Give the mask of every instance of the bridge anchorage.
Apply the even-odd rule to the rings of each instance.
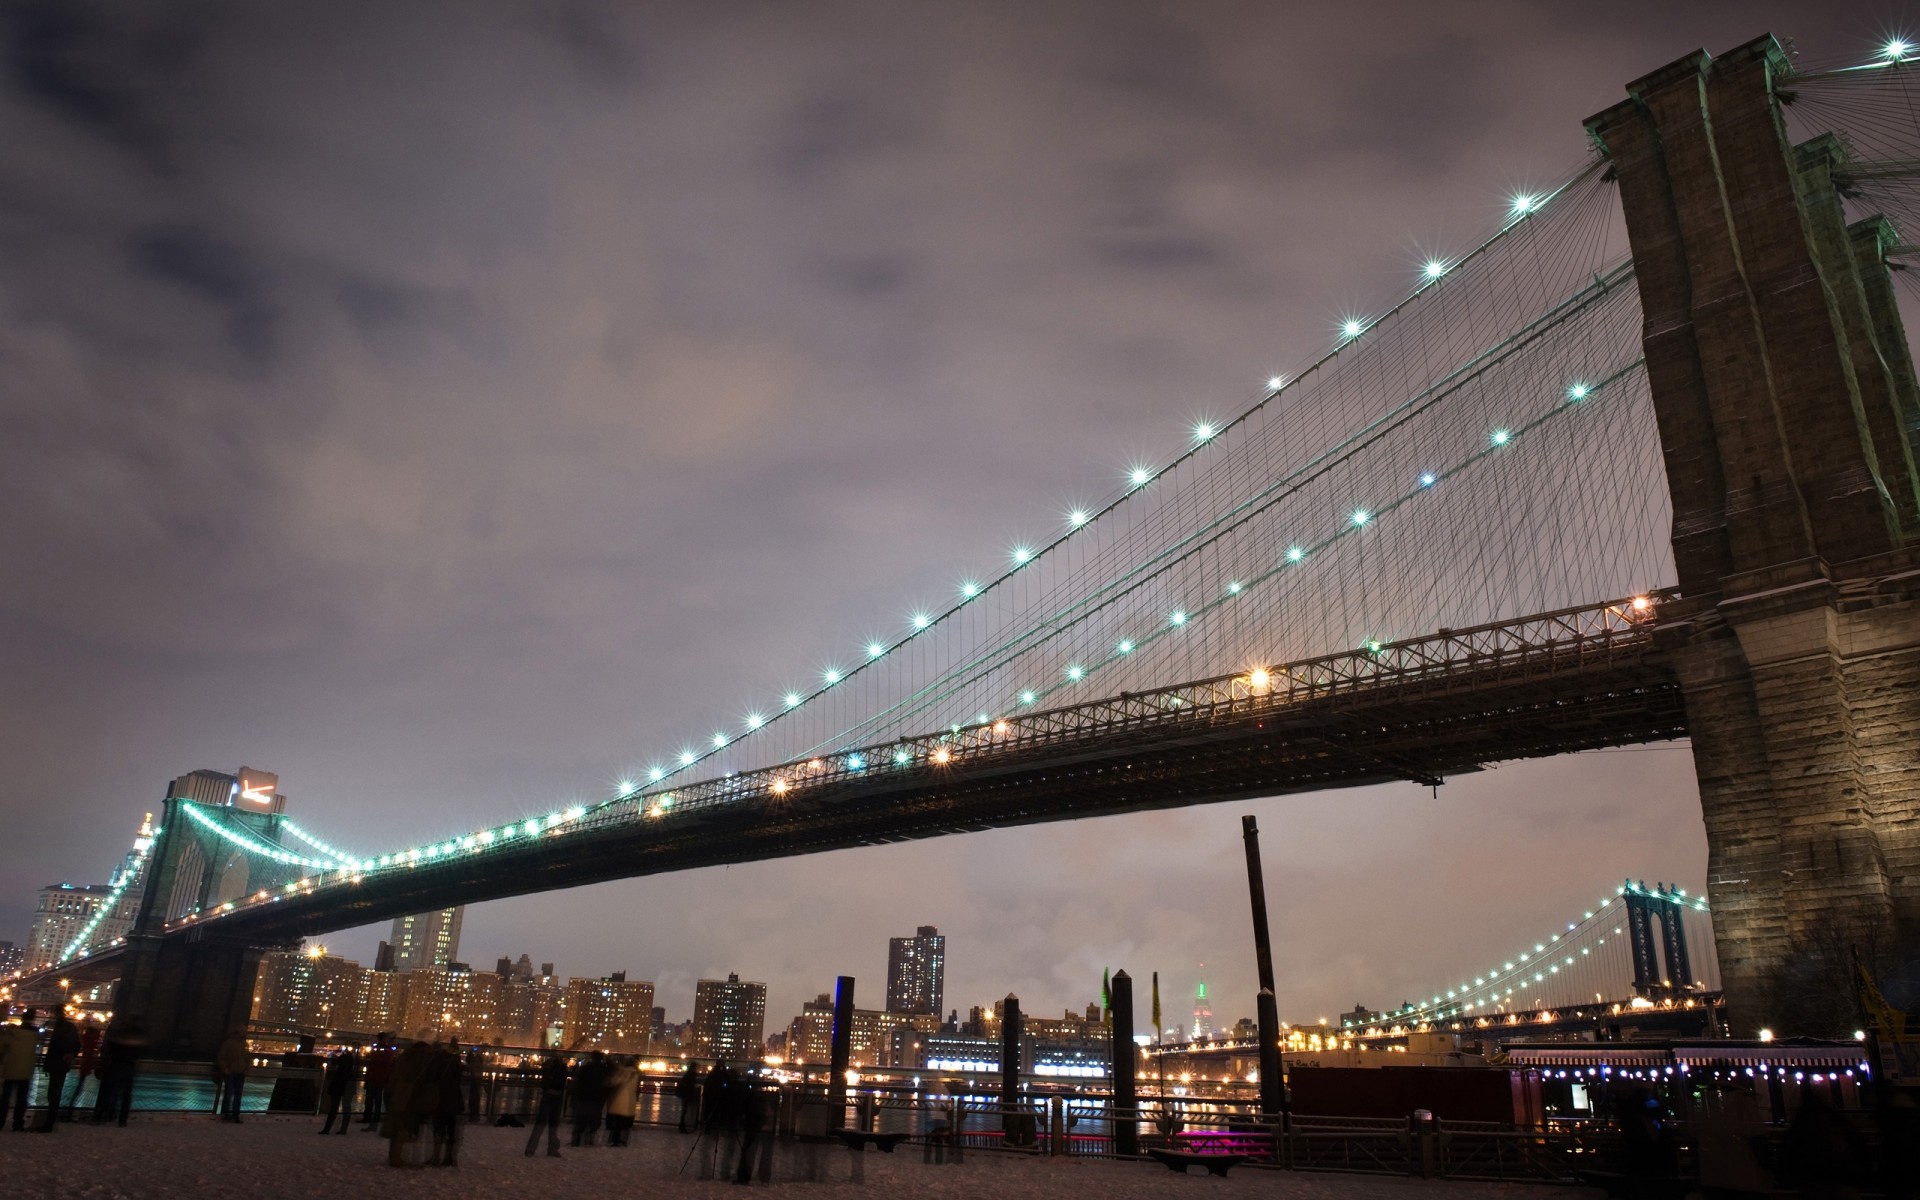
[[[1906,1004],[1920,954],[1920,633],[1919,392],[1888,262],[1910,252],[1900,235],[1920,154],[1904,56],[1850,70],[1795,74],[1771,37],[1716,58],[1696,52],[1629,85],[1627,99],[1587,121],[1595,154],[1559,186],[1523,196],[1471,252],[1423,263],[1411,292],[1376,316],[1346,318],[1321,357],[1259,390],[1234,420],[1204,422],[1166,466],[1137,466],[1107,501],[1073,509],[1053,541],[1014,548],[1005,567],[965,582],[955,599],[665,760],[599,803],[505,820],[400,850],[344,853],[298,830],[261,787],[203,796],[189,777],[170,791],[126,943],[75,945],[61,975],[120,979],[116,1007],[145,1015],[161,1053],[202,1054],[241,1016],[259,953],[308,935],[451,905],[624,877],[1051,820],[1398,780],[1428,784],[1499,761],[1690,736],[1710,849],[1708,898],[1732,1027],[1851,1028],[1854,1017],[1800,984],[1827,959],[1862,953]],[[1637,979],[1680,979],[1702,970],[1665,920],[1667,900],[1634,899]],[[1611,243],[1619,203],[1628,246]]]

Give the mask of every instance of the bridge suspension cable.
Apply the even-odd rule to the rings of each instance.
[[[657,762],[644,772],[645,783],[669,786],[681,775],[699,766],[718,773],[745,763],[805,755],[834,744],[857,741],[873,728],[876,713],[893,710],[906,719],[921,714],[899,708],[900,698],[920,690],[888,678],[868,694],[853,695],[903,657],[915,660],[907,669],[915,679],[926,680],[930,658],[955,670],[965,670],[968,646],[978,652],[1020,639],[1019,622],[995,625],[975,618],[981,611],[1026,614],[1028,623],[1047,618],[1046,604],[1031,604],[1033,578],[1089,541],[1101,540],[1105,526],[1129,508],[1161,503],[1148,496],[1170,476],[1196,463],[1270,407],[1293,396],[1328,370],[1368,348],[1407,316],[1422,309],[1460,305],[1440,295],[1512,239],[1532,240],[1532,232],[1568,206],[1591,208],[1591,190],[1604,164],[1592,159],[1555,188],[1515,198],[1498,227],[1471,250],[1455,258],[1428,258],[1419,268],[1414,285],[1402,299],[1372,317],[1344,317],[1329,348],[1294,376],[1275,378],[1229,421],[1200,423],[1188,447],[1163,467],[1137,467],[1124,486],[1102,503],[1073,510],[1057,537],[1012,549],[1007,566],[962,583],[954,600],[918,611],[901,634],[869,640],[859,654],[825,668],[816,683],[790,690],[777,703],[746,715],[737,730],[720,729],[702,743],[685,745],[672,761]],[[791,736],[769,740],[772,733],[816,715],[823,706],[833,712]],[[921,648],[947,634],[958,651],[928,656]],[[615,800],[637,793],[645,784],[627,782],[616,789]],[[1119,538],[1120,553],[1140,536],[1136,530],[1132,539]]]
[[[1559,1008],[1572,1005],[1632,999],[1635,974],[1627,908],[1627,896],[1655,896],[1674,907],[1676,917],[1686,923],[1685,941],[1703,951],[1689,956],[1695,979],[1665,980],[1663,985],[1681,991],[1712,991],[1718,988],[1717,960],[1711,952],[1712,934],[1706,899],[1683,890],[1652,892],[1637,884],[1623,885],[1574,920],[1496,963],[1433,989],[1426,999],[1414,999],[1380,1016],[1380,1024],[1415,1026],[1456,1017]]]

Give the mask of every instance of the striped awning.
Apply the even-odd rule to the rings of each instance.
[[[1665,1046],[1638,1048],[1616,1044],[1602,1045],[1564,1045],[1519,1047],[1510,1046],[1505,1050],[1508,1063],[1521,1066],[1590,1067],[1607,1066],[1624,1069],[1638,1069],[1667,1066],[1675,1061]]]
[[[1733,1045],[1705,1043],[1693,1045],[1675,1046],[1673,1052],[1675,1061],[1693,1068],[1766,1066],[1777,1068],[1829,1070],[1859,1069],[1867,1065],[1866,1049],[1862,1045],[1844,1043],[1808,1046],[1786,1045]]]
[[[1673,1045],[1591,1044],[1547,1044],[1508,1046],[1505,1051],[1507,1064],[1526,1067],[1609,1067],[1618,1071],[1681,1066],[1690,1069],[1710,1069],[1714,1067],[1771,1067],[1775,1069],[1819,1071],[1861,1070],[1867,1063],[1865,1047],[1857,1043],[1790,1044],[1739,1042],[1704,1042]]]

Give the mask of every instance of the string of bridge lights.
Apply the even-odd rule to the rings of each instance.
[[[1057,548],[1163,476],[1257,413],[1287,389],[1331,363],[1373,329],[1407,308],[1462,266],[1480,256],[1605,164],[1597,159],[1549,191],[1516,193],[1510,200],[1500,228],[1467,253],[1451,259],[1430,257],[1420,262],[1416,285],[1404,298],[1376,316],[1343,315],[1333,347],[1295,376],[1275,375],[1268,380],[1258,399],[1237,417],[1225,423],[1202,419],[1192,427],[1190,444],[1162,468],[1136,463],[1128,468],[1123,490],[1099,508],[1073,507],[1065,516],[1065,529],[1043,545],[1016,544],[1009,552],[1011,564],[984,584],[971,577],[961,580],[958,600],[939,612],[915,611],[908,617],[908,631],[890,642],[874,640],[861,647],[861,658],[846,668],[831,665],[822,671],[820,684],[809,690],[787,690],[770,712],[751,711],[743,717],[744,733],[714,732],[702,748],[684,747],[668,762],[651,764],[645,773],[647,785],[664,783],[788,714],[796,712],[928,630],[961,612],[968,604]],[[602,807],[633,798],[645,788],[631,780],[622,780]],[[1181,614],[1178,624],[1185,624],[1193,614]]]
[[[1463,981],[1457,988],[1446,990],[1444,997],[1436,994],[1428,1004],[1404,1006],[1391,1015],[1397,1019],[1407,1016],[1428,1016],[1452,1000],[1460,1000],[1456,1011],[1467,1012],[1485,1003],[1485,998],[1466,1002],[1468,996],[1492,997],[1496,1000],[1514,995],[1512,986],[1501,993],[1501,985],[1513,982],[1521,983],[1544,982],[1547,977],[1576,962],[1575,956],[1566,956],[1556,963],[1548,963],[1545,957],[1558,942],[1592,922],[1612,920],[1608,909],[1627,894],[1655,896],[1673,900],[1683,907],[1704,913],[1710,911],[1704,896],[1689,896],[1684,887],[1662,895],[1634,885],[1621,885],[1612,896],[1604,897],[1594,910],[1585,911],[1580,922],[1568,922],[1566,931],[1552,933],[1528,951],[1522,950],[1469,985]],[[1600,937],[1595,945],[1605,945],[1605,937]],[[1615,927],[1614,934],[1621,935],[1622,927]],[[1581,956],[1588,955],[1588,948],[1582,947]]]
[[[186,804],[181,807],[202,828],[252,853],[286,865],[317,868],[322,871],[342,869],[346,863],[333,859],[319,859],[294,853],[280,846],[263,841],[234,828],[223,821],[206,813],[200,805]]]
[[[1448,469],[1423,473],[1410,490],[1374,509],[1355,509],[1343,524],[1315,543],[1291,546],[1273,568],[1247,579],[1231,581],[1219,596],[1191,609],[1175,609],[1161,628],[1135,638],[1121,640],[1107,658],[1089,665],[1075,661],[1064,669],[1065,681],[1042,690],[1027,689],[1017,695],[1021,707],[1032,708],[1048,695],[1130,655],[1159,637],[1170,635],[1207,610],[1246,594],[1248,590],[1382,519],[1450,477],[1495,454],[1546,421],[1598,395],[1639,366],[1638,361],[1597,382],[1569,384],[1562,402],[1523,425],[1490,431],[1485,444]],[[412,868],[463,855],[483,852],[504,843],[541,836],[556,836],[577,830],[589,815],[603,811],[604,805],[591,809],[578,806],[372,858],[359,859],[341,853],[290,821],[284,824],[295,836],[336,857],[325,862],[264,845],[189,806],[188,811],[201,823],[242,846],[280,861],[353,876],[376,871]],[[844,754],[838,764],[855,773],[889,761],[896,767],[910,766],[918,759],[940,768],[952,763],[956,752],[951,745],[938,745],[917,755],[905,746],[896,746],[884,754],[868,748]],[[673,793],[655,796],[650,806],[636,788],[621,797],[636,804],[636,810],[657,819],[672,810]],[[766,790],[777,798],[789,794],[797,784],[781,775],[770,779]],[[1262,688],[1272,682],[1267,668],[1254,668],[1248,676],[1251,687]],[[1007,731],[1007,721],[981,713],[978,724],[999,733]],[[1364,649],[1378,655],[1385,646],[1373,640]],[[818,757],[803,765],[818,768],[826,764]]]
[[[143,873],[151,852],[150,848],[137,850],[133,867],[124,873],[119,881],[112,885],[106,898],[94,911],[92,915],[61,952],[62,962],[88,956],[91,951],[89,944],[98,927],[117,909],[120,899],[128,889]],[[156,842],[160,831],[155,829],[154,836]]]
[[[293,836],[334,861],[337,866],[350,866],[362,861],[359,856],[346,853],[335,848],[315,836],[290,819],[283,817],[280,826]]]

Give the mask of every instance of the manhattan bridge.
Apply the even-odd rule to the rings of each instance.
[[[160,1051],[202,1054],[246,1014],[259,955],[305,936],[442,907],[649,874],[1055,820],[1400,780],[1427,785],[1500,761],[1689,737],[1711,849],[1706,896],[1658,903],[1710,913],[1731,1019],[1745,1027],[1766,1014],[1794,957],[1821,937],[1871,942],[1896,965],[1920,956],[1920,505],[1920,391],[1901,315],[1920,252],[1920,53],[1896,42],[1871,63],[1814,68],[1763,37],[1717,58],[1698,52],[1629,84],[1626,98],[1586,122],[1593,152],[1554,186],[1519,196],[1462,252],[1416,264],[1404,295],[1341,320],[1319,357],[1245,395],[1233,419],[1199,426],[1171,461],[1139,464],[1110,494],[871,644],[851,648],[808,687],[720,721],[596,803],[531,815],[503,796],[465,828],[422,846],[340,848],[246,797],[170,796],[151,849],[119,884],[137,915],[122,940],[83,930],[48,976],[117,983],[116,1008],[144,1014]],[[1517,975],[1511,960],[1469,973],[1418,1005],[1430,1017],[1496,1004]],[[1598,945],[1632,894],[1576,923]]]

